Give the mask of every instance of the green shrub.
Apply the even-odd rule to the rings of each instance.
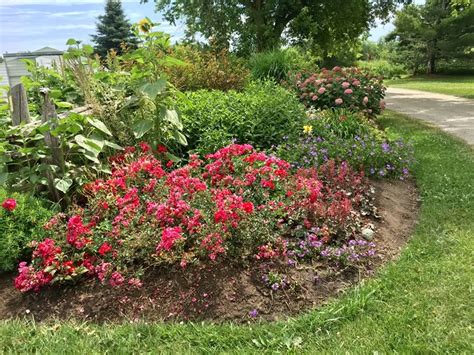
[[[254,54],[249,60],[249,66],[253,79],[258,80],[271,78],[278,82],[288,79],[288,74],[291,72],[297,72],[305,70],[316,70],[315,58],[314,58],[293,48],[282,50],[276,50],[259,53]]]
[[[162,70],[167,74],[169,81],[179,89],[183,91],[195,91],[201,89],[230,90],[243,90],[249,77],[249,70],[246,68],[244,60],[238,58],[224,50],[218,52],[207,50],[201,50],[193,48],[189,46],[174,46],[171,50],[171,54],[176,58],[184,62],[177,65],[166,66]]]
[[[0,272],[11,271],[17,266],[17,262],[31,254],[31,249],[28,245],[31,241],[36,240],[41,241],[46,235],[46,231],[43,227],[49,220],[54,212],[46,207],[42,201],[31,196],[17,193],[9,193],[0,187],[0,203],[9,198],[16,200],[16,209],[9,211],[0,206]]]
[[[401,78],[400,77],[407,74],[407,69],[403,65],[399,64],[390,63],[389,61],[385,60],[375,60],[371,61],[358,61],[357,65],[362,71],[366,72],[382,77],[385,79]]]
[[[243,92],[230,91],[225,93],[220,91],[201,91],[185,93],[187,100],[182,100],[179,104],[179,108],[182,114],[185,130],[188,137],[189,148],[203,154],[212,152],[228,144],[234,139],[241,143],[247,143],[263,149],[279,144],[284,136],[291,136],[301,130],[305,116],[304,108],[290,92],[274,83],[268,81],[251,83]]]

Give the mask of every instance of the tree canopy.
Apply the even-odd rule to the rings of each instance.
[[[130,47],[135,47],[137,43],[137,39],[131,29],[131,25],[125,16],[120,0],[107,0],[105,7],[105,14],[98,17],[99,22],[97,24],[97,35],[92,35],[92,40],[96,45],[95,50],[101,57],[106,56],[109,51],[112,49],[121,54],[123,45]]]
[[[414,72],[418,72],[425,68],[430,73],[435,73],[438,60],[443,60],[452,64],[456,61],[465,61],[474,60],[474,8],[469,0],[459,0],[455,1],[445,0],[427,0],[424,5],[410,5],[397,12],[394,24],[396,29],[388,36],[388,40],[395,41],[398,46],[399,61],[409,64]]]
[[[166,20],[174,24],[180,20],[184,20],[187,26],[187,35],[192,36],[199,34],[211,40],[219,46],[227,48],[231,45],[244,53],[267,50],[278,46],[285,42],[294,42],[307,44],[326,53],[339,49],[358,38],[360,34],[366,31],[376,18],[383,18],[393,11],[398,3],[411,2],[407,0],[250,0],[155,0],[157,11],[163,12]]]

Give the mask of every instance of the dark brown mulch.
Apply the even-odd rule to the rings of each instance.
[[[230,320],[238,322],[247,321],[251,310],[258,309],[258,319],[276,320],[282,319],[322,304],[362,279],[370,276],[384,263],[397,257],[408,239],[416,223],[418,207],[416,187],[412,181],[375,181],[376,195],[375,203],[381,218],[372,222],[376,228],[374,239],[378,256],[364,269],[348,269],[340,271],[326,264],[299,265],[295,269],[273,264],[272,268],[281,268],[293,287],[273,292],[262,283],[261,275],[269,265],[255,264],[244,266],[227,265],[223,263],[198,267],[188,268],[185,273],[178,269],[159,269],[148,272],[144,280],[144,286],[140,289],[113,288],[101,285],[93,280],[83,281],[79,285],[53,286],[37,294],[21,294],[13,286],[13,274],[0,275],[0,319],[28,316],[38,321],[54,319],[74,319],[98,322],[132,320],[206,320],[218,322]]]

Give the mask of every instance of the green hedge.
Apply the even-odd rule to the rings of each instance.
[[[31,251],[28,245],[32,240],[41,240],[44,235],[43,225],[53,216],[54,210],[50,209],[40,200],[30,196],[17,193],[9,193],[0,187],[0,204],[8,198],[16,199],[17,205],[13,211],[8,211],[0,206],[0,272],[11,271],[15,269],[18,262],[28,255],[31,255]]]
[[[280,86],[270,81],[264,82],[254,82],[248,85],[243,92],[228,91],[228,92],[204,90],[186,93],[186,100],[182,100],[179,105],[190,149],[203,154],[211,153],[228,144],[234,139],[239,143],[247,143],[261,149],[266,149],[274,145],[280,144],[284,136],[292,136],[301,131],[305,117],[305,108],[294,95]]]

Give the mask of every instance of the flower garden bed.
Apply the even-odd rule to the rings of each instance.
[[[396,257],[407,240],[415,224],[418,206],[416,189],[412,180],[398,181],[379,181],[371,182],[375,188],[374,204],[381,218],[368,217],[367,221],[373,224],[376,232],[371,242],[375,243],[375,255],[362,266],[337,267],[334,263],[317,260],[292,267],[280,261],[252,261],[245,266],[232,263],[225,259],[210,263],[186,267],[186,273],[180,267],[158,266],[147,271],[142,280],[144,286],[137,288],[128,286],[118,287],[102,285],[93,279],[87,279],[76,284],[50,286],[38,293],[19,294],[12,284],[13,274],[3,274],[0,279],[0,319],[28,316],[33,316],[35,320],[70,319],[88,320],[97,322],[131,320],[200,320],[245,322],[253,318],[271,320],[281,319],[310,309],[325,302],[361,280],[372,275],[383,263]],[[267,286],[261,276],[269,275],[269,270],[274,274],[284,275],[289,286],[285,289],[273,290]]]

